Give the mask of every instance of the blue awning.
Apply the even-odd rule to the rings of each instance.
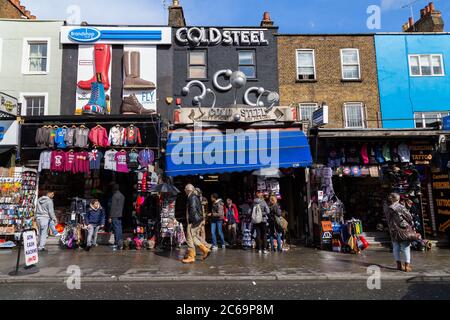
[[[304,133],[298,129],[264,129],[232,130],[221,131],[214,129],[207,130],[178,130],[170,132],[167,145],[166,162],[166,176],[184,176],[202,174],[217,174],[229,172],[236,172],[251,171],[263,168],[294,168],[311,166],[312,160],[309,144]]]

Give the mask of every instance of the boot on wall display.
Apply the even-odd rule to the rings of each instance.
[[[110,114],[111,81],[112,65],[111,61],[112,57],[112,46],[109,44],[91,44],[89,45],[79,45],[78,54],[77,86],[76,95],[76,107],[75,114],[79,115],[84,114]]]
[[[108,91],[110,86],[109,77],[109,73],[111,58],[111,46],[107,44],[96,44],[94,47],[94,74],[90,80],[80,81],[78,83],[78,88],[85,90],[91,90],[91,84],[97,80],[97,74],[101,74],[102,83],[105,91]]]
[[[151,114],[156,112],[153,110],[148,109],[144,108],[137,98],[135,94],[132,94],[128,96],[123,98],[123,100],[121,108],[121,113],[124,114]]]
[[[91,92],[91,96],[89,102],[83,107],[82,112],[84,114],[105,114],[107,110],[106,99],[104,87],[103,83],[99,82],[93,82],[91,85],[92,90]]]
[[[138,46],[124,45],[123,64],[123,86],[121,114],[148,114],[156,112],[157,88],[157,66],[156,62],[157,58],[157,51],[156,46]]]
[[[123,61],[125,74],[124,89],[127,90],[139,90],[144,89],[151,90],[156,88],[155,84],[150,81],[144,80],[139,76],[141,76],[140,69],[140,51],[125,51],[124,54]]]

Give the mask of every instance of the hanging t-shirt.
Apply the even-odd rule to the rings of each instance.
[[[121,152],[117,152],[115,156],[116,166],[116,171],[118,172],[127,173],[129,172],[128,167],[127,160],[128,160],[126,151],[119,151]]]
[[[68,151],[67,153],[66,151],[66,156],[65,171],[68,172],[74,172],[75,166],[75,161],[76,153],[75,153],[72,151]]]
[[[145,150],[140,151],[138,160],[141,168],[147,167],[149,165],[153,163],[154,159],[154,153],[152,150],[148,149],[143,149]]]
[[[400,158],[401,162],[407,163],[410,162],[410,151],[409,146],[404,143],[403,143],[398,146],[398,154]]]
[[[116,163],[115,156],[117,153],[117,151],[113,150],[109,150],[107,151],[106,151],[104,156],[105,160],[104,167],[105,170],[109,170],[116,171]]]
[[[84,151],[82,152],[78,152],[75,157],[74,173],[87,173],[91,170],[88,169],[90,168],[89,163],[89,156],[88,152]]]
[[[103,158],[103,153],[100,151],[96,149],[95,149],[90,152],[89,153],[89,157],[90,169],[93,170],[100,170],[101,159]]]
[[[52,151],[51,158],[51,171],[59,172],[63,172],[65,168],[65,164],[66,156],[64,151],[58,150],[56,151]]]
[[[57,148],[66,148],[65,137],[67,130],[66,128],[57,128],[55,132],[55,143]]]
[[[130,169],[137,169],[139,166],[138,157],[139,159],[139,154],[137,152],[133,151],[132,151],[128,154],[129,160],[129,165],[128,165]]]

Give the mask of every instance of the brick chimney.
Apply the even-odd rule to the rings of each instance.
[[[270,18],[270,13],[268,12],[264,12],[262,21],[261,22],[260,26],[263,27],[271,27],[275,24],[274,23]]]
[[[426,7],[420,10],[420,18],[417,22],[413,24],[409,23],[408,27],[405,31],[405,26],[403,26],[403,31],[408,32],[444,32],[444,21],[441,12],[436,10],[433,2],[430,2]]]
[[[172,27],[185,27],[186,23],[182,6],[180,4],[179,0],[173,0],[172,4],[169,8],[169,16],[168,25]]]

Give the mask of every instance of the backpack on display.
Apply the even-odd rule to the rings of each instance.
[[[252,222],[253,224],[257,224],[261,223],[263,219],[262,214],[262,210],[260,205],[258,204],[254,206],[252,212]]]

